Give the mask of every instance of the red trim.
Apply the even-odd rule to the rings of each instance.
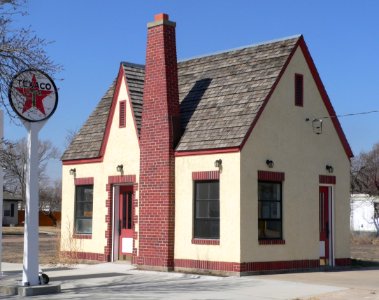
[[[70,160],[62,161],[62,164],[65,165],[70,165],[83,164],[94,163],[98,163],[103,161],[103,157],[95,157],[97,158],[82,159],[74,160]]]
[[[60,253],[65,257],[67,257],[71,259],[77,259],[90,260],[103,261],[107,261],[105,258],[104,254],[100,253],[79,252],[65,251],[61,251]]]
[[[93,185],[94,183],[94,177],[86,177],[84,178],[75,178],[74,181],[75,185]]]
[[[285,180],[285,173],[281,172],[262,171],[258,170],[258,180],[265,181],[280,182]]]
[[[349,258],[336,258],[335,261],[335,265],[338,266],[350,266],[351,264],[351,259]]]
[[[331,118],[331,119],[335,128],[340,139],[346,154],[348,158],[352,158],[354,156],[349,144],[344,133],[337,117],[334,109],[329,98],[318,72],[313,60],[308,49],[303,37],[301,37],[300,40],[300,44],[299,44],[309,68],[315,81],[321,96],[330,116],[335,116]]]
[[[275,83],[272,86],[270,91],[264,100],[264,101],[249,129],[240,147],[241,150],[250,136],[252,131],[266,106],[277,85],[281,79],[285,71],[297,48],[302,37],[300,37],[289,56],[288,57],[284,65],[276,79]]]
[[[304,99],[304,86],[303,75],[301,74],[295,73],[294,80],[294,88],[295,102],[294,100],[295,106],[303,107]]]
[[[200,172],[192,172],[192,180],[200,181],[203,180],[219,180],[220,171],[202,171]]]
[[[234,272],[238,273],[245,272],[260,272],[264,271],[287,270],[299,270],[315,268],[319,268],[320,264],[319,259],[311,260],[304,260],[282,261],[258,262],[246,262],[244,263],[230,262],[210,261],[179,259],[174,260],[175,269],[180,268],[187,269],[208,270],[212,270],[222,272]]]
[[[285,240],[280,240],[274,239],[270,240],[270,239],[268,240],[259,240],[259,245],[281,245],[285,244]]]
[[[175,157],[189,156],[200,155],[220,154],[227,153],[231,153],[240,152],[240,148],[238,147],[231,147],[229,148],[211,149],[203,150],[183,151],[176,151],[175,153]]]
[[[336,176],[323,175],[319,175],[319,183],[322,184],[336,184]]]
[[[205,245],[220,245],[220,240],[218,239],[203,239],[193,238],[191,242],[192,244]]]
[[[92,234],[78,234],[74,233],[72,237],[75,239],[92,239]]]
[[[123,101],[119,101],[119,128],[125,128],[126,126],[126,100],[121,100]]]
[[[114,115],[118,97],[122,83],[122,79],[125,77],[125,73],[122,65],[120,65],[119,72],[117,77],[117,81],[114,92],[112,100],[112,102],[106,125],[106,127],[100,151],[100,157],[103,157],[106,149],[107,143],[109,138],[110,130]]]

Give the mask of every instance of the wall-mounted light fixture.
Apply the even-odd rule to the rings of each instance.
[[[222,167],[222,160],[220,159],[216,160],[215,159],[214,165],[215,167],[221,169]]]
[[[123,164],[119,164],[121,165],[117,165],[116,169],[118,173],[119,171],[122,175],[123,171]]]
[[[328,173],[333,173],[334,169],[333,166],[329,165],[326,165],[326,169]]]
[[[266,165],[270,168],[273,168],[274,166],[274,162],[271,160],[267,159],[266,161]]]
[[[69,170],[69,174],[75,176],[76,176],[76,168],[73,168]]]

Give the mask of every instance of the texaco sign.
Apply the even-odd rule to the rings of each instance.
[[[48,119],[54,112],[58,103],[58,96],[57,89],[52,79],[48,75],[41,71],[37,70],[26,70],[17,74],[13,79],[10,85],[9,96],[10,103],[14,111],[23,119],[29,122],[39,122]]]

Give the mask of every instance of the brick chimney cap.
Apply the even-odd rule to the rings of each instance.
[[[169,15],[164,13],[158,13],[160,14],[156,14],[154,17],[154,21],[161,21],[165,20],[168,21],[169,19]]]
[[[154,16],[154,21],[149,23],[147,27],[150,28],[161,25],[167,25],[175,27],[176,25],[176,23],[169,20],[169,15],[164,13],[159,13]]]

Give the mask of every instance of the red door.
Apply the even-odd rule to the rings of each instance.
[[[328,187],[323,186],[319,188],[319,216],[320,220],[319,224],[320,228],[320,258],[325,259],[325,263],[328,264],[329,254],[329,245],[330,235],[329,228],[330,224],[329,215],[329,191]]]
[[[121,186],[119,196],[119,256],[119,260],[124,255],[131,255],[133,248],[133,224],[132,219],[133,213],[133,206],[132,202],[133,194],[131,186]]]

